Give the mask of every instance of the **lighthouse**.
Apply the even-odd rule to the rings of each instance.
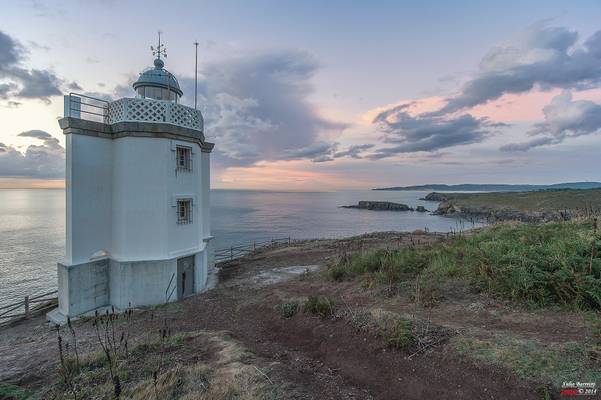
[[[121,309],[172,302],[206,290],[209,271],[212,266],[209,196],[210,180],[210,155],[214,145],[205,140],[202,113],[198,110],[181,104],[183,92],[175,76],[165,69],[165,49],[159,38],[158,48],[152,48],[155,58],[152,66],[141,73],[133,85],[132,96],[110,101],[73,93],[65,96],[65,116],[58,121],[66,139],[66,258],[58,266],[59,307],[48,315],[51,321],[60,323],[66,319],[108,307]]]

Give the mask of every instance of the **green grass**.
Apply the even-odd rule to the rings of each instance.
[[[39,398],[32,393],[18,386],[9,384],[4,384],[0,383],[0,399],[21,400],[31,400]]]
[[[451,342],[454,348],[459,352],[477,360],[511,369],[519,378],[539,382],[545,382],[556,388],[561,386],[562,381],[601,382],[601,370],[593,366],[588,358],[588,347],[584,344],[570,342],[550,348],[535,341],[529,340],[520,340],[507,336],[499,335],[489,339],[478,339],[466,336],[455,336]]]
[[[355,254],[332,266],[328,272],[332,279],[339,280],[360,276],[375,284],[401,285],[412,280],[419,291],[420,300],[425,302],[434,301],[440,294],[440,287],[449,279],[459,279],[479,291],[483,291],[505,299],[541,307],[554,305],[567,306],[579,309],[601,309],[601,235],[595,233],[591,222],[578,221],[541,224],[501,224],[467,237],[459,237],[422,249],[406,248],[392,251],[380,250]]]
[[[335,308],[335,304],[334,300],[328,297],[324,296],[310,296],[307,300],[304,305],[305,312],[309,312],[320,316],[325,318],[333,315]]]
[[[290,318],[294,316],[298,311],[299,306],[298,303],[294,302],[286,302],[288,303],[283,303],[276,306],[276,310],[279,312],[283,319],[284,318]]]
[[[380,334],[385,340],[388,345],[399,350],[405,350],[413,346],[416,340],[413,331],[413,325],[411,321],[403,319],[399,319],[390,324],[380,327]]]

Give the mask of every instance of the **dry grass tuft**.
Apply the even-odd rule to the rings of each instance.
[[[165,372],[157,379],[156,386],[152,379],[147,379],[139,384],[132,390],[131,398],[135,400],[149,399],[214,400],[236,399],[247,400],[266,399],[271,390],[269,379],[265,373],[249,362],[252,356],[239,344],[222,333],[202,333],[208,335],[209,348],[216,349],[211,361],[203,362],[188,366],[178,366]]]

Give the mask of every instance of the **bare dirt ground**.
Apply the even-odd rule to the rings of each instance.
[[[253,354],[253,364],[265,372],[270,382],[281,389],[277,398],[298,399],[534,399],[541,398],[534,385],[518,378],[506,369],[476,362],[443,343],[409,358],[410,354],[390,348],[376,332],[359,328],[350,318],[360,310],[383,309],[445,327],[459,335],[467,331],[478,337],[506,331],[519,338],[538,340],[551,345],[592,335],[583,318],[564,312],[534,312],[516,309],[481,295],[454,290],[452,300],[427,309],[416,307],[407,294],[387,297],[354,281],[334,283],[323,278],[318,271],[335,259],[341,248],[353,251],[374,248],[395,248],[412,245],[419,246],[445,239],[445,235],[382,233],[341,240],[321,240],[294,242],[290,245],[272,247],[221,265],[217,288],[181,302],[136,312],[133,321],[133,341],[143,341],[165,325],[175,332],[226,331]],[[37,391],[57,380],[58,351],[56,329],[49,327],[40,317],[0,330],[0,382],[8,382]],[[335,299],[340,312],[326,319],[301,311],[291,318],[283,318],[275,306],[291,299],[300,299],[313,295],[325,295]],[[95,333],[89,320],[75,324],[81,353],[97,351]]]

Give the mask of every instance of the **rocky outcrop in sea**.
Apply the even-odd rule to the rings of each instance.
[[[357,205],[341,206],[343,208],[347,208],[362,209],[380,211],[414,211],[414,209],[405,204],[383,201],[359,201]]]

